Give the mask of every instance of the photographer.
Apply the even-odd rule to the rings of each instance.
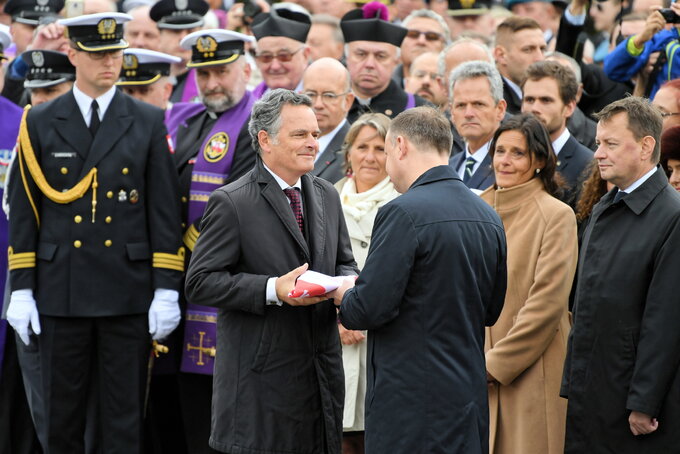
[[[674,26],[670,29],[665,29],[667,24],[680,22],[680,4],[673,3],[669,9],[653,11],[648,17],[643,31],[621,42],[604,60],[604,71],[610,79],[620,82],[625,82],[631,79],[636,79],[636,94],[652,98],[663,82],[680,77],[680,61],[673,57],[680,47],[678,27]],[[658,58],[654,58],[654,53],[659,53]]]

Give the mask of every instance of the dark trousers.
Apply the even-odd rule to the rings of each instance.
[[[186,439],[189,453],[194,454],[210,454],[220,452],[211,448],[208,443],[210,435],[211,427],[212,375],[206,375],[186,373],[179,372],[178,379]]]
[[[98,400],[96,410],[99,414],[100,452],[104,454],[137,454],[142,452],[143,414],[143,404],[146,386],[150,348],[147,314],[91,318],[75,318],[40,316],[42,332],[39,341],[44,399],[48,454],[80,454],[85,452],[85,431],[88,399],[93,373],[97,376],[95,396]]]

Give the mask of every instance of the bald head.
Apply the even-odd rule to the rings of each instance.
[[[303,92],[312,98],[313,107],[322,136],[334,130],[345,119],[354,99],[354,95],[351,93],[349,72],[338,60],[330,58],[322,58],[312,63],[306,70],[303,77]]]
[[[455,42],[448,46],[441,54],[439,62],[439,72],[447,79],[451,71],[463,63],[470,61],[485,61],[493,64],[493,59],[490,50],[483,44],[476,40],[468,39],[464,39]]]

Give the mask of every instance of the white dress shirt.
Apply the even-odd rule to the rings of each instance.
[[[92,104],[93,99],[81,91],[78,87],[76,82],[73,86],[73,93],[75,100],[84,119],[86,125],[89,129],[90,124]],[[105,114],[115,94],[117,87],[114,86],[99,97],[95,98],[98,104],[98,114],[100,121],[103,120]]]
[[[633,183],[627,188],[619,188],[619,192],[623,192],[624,193],[629,194],[639,187],[657,171],[657,167],[655,165],[653,168],[640,178]]]

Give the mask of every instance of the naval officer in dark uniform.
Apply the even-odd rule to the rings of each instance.
[[[253,168],[256,156],[247,127],[255,97],[246,89],[250,76],[250,67],[244,56],[245,43],[254,41],[252,37],[226,30],[213,29],[194,32],[184,39],[180,45],[191,51],[191,59],[187,66],[195,70],[200,102],[175,104],[169,114],[167,124],[176,148],[174,155],[176,168],[179,173],[183,223],[185,227],[184,242],[188,252],[192,251],[199,234],[199,227],[209,196],[214,190],[239,178]],[[191,454],[216,453],[208,444],[210,433],[212,385],[216,339],[216,327],[217,309],[187,303],[184,315],[182,357],[178,379],[187,447]]]
[[[178,291],[184,265],[177,180],[168,147],[162,111],[132,99],[114,88],[122,66],[122,49],[128,46],[122,38],[122,24],[131,17],[120,13],[101,13],[64,20],[70,40],[69,59],[76,68],[76,79],[72,92],[30,110],[20,129],[20,140],[9,189],[10,218],[9,265],[12,292],[7,317],[25,345],[36,341],[40,351],[45,410],[44,430],[47,434],[47,453],[85,453],[84,440],[88,388],[95,386],[101,423],[98,444],[104,452],[141,453],[143,404],[151,340],[165,338],[179,323]],[[92,370],[98,378],[92,381]]]
[[[350,73],[352,89],[355,95],[355,99],[346,119],[351,123],[363,114],[368,112],[383,113],[392,119],[404,110],[429,103],[421,97],[407,93],[394,82],[391,77],[399,61],[400,46],[407,32],[405,28],[388,22],[387,7],[372,1],[371,8],[355,9],[344,15],[340,23],[347,47],[347,67]]]
[[[151,19],[156,22],[160,32],[160,40],[159,51],[181,58],[181,62],[173,64],[171,73],[175,78],[175,83],[170,102],[191,102],[196,101],[195,73],[186,66],[191,54],[181,47],[180,43],[187,35],[200,29],[204,24],[203,16],[209,11],[209,4],[203,0],[158,0],[151,8],[149,14]]]

